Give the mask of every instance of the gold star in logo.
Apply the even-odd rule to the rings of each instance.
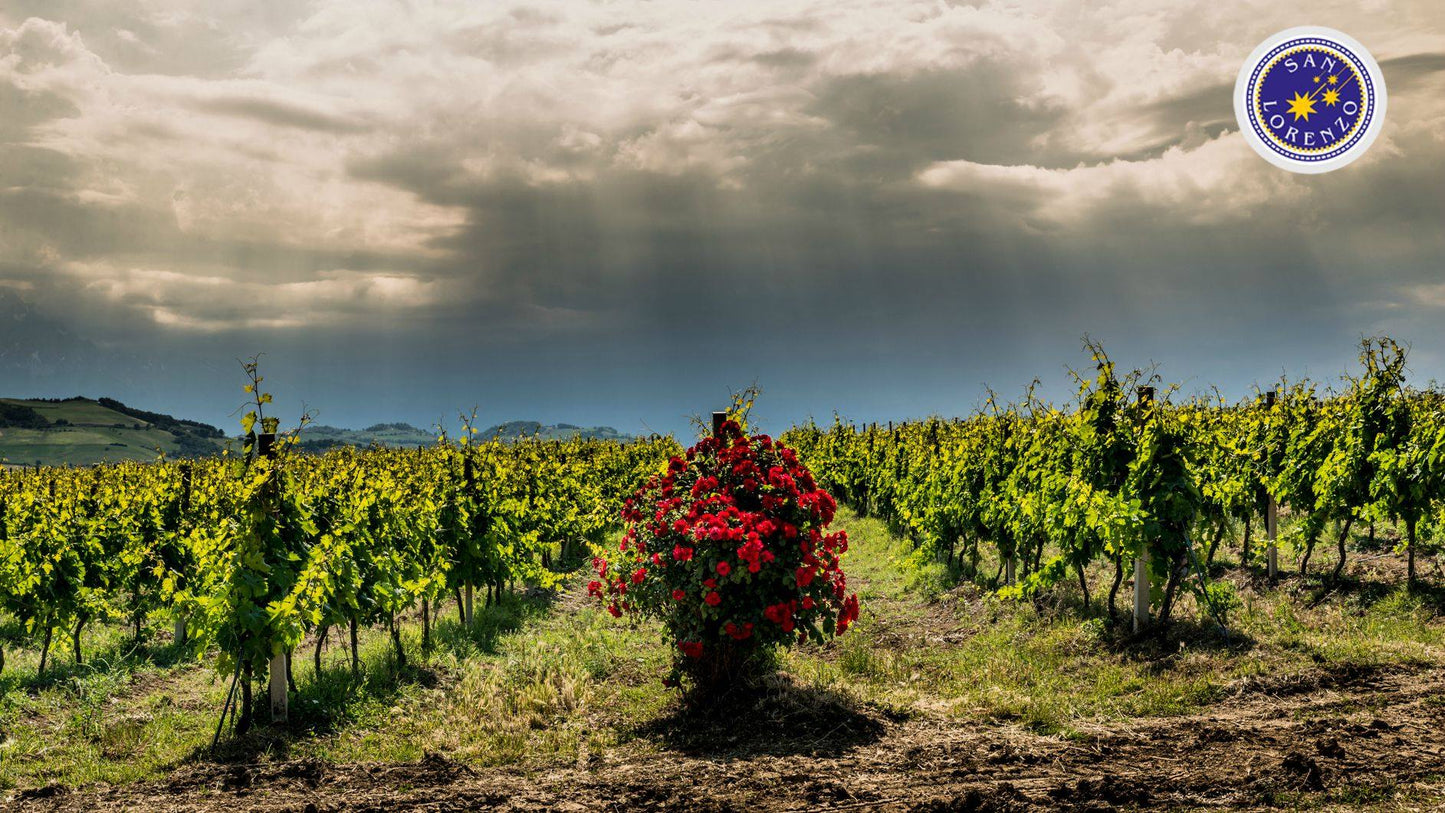
[[[1338,84],[1338,76],[1334,75],[1331,75],[1328,80],[1328,84],[1333,85]]]
[[[1309,115],[1317,112],[1313,106],[1314,100],[1310,97],[1296,92],[1294,98],[1288,101],[1289,107],[1287,112],[1294,114],[1294,120],[1298,122],[1301,118],[1308,122]]]
[[[1329,106],[1334,106],[1339,102],[1340,96],[1339,90],[1329,89],[1323,94],[1322,99],[1325,104]]]
[[[1313,82],[1317,84],[1321,82],[1321,78],[1317,76],[1313,78]]]

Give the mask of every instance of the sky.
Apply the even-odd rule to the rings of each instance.
[[[1186,394],[1217,388],[1233,400],[1284,375],[1330,381],[1353,365],[1361,337],[1383,333],[1409,344],[1415,381],[1445,378],[1445,7],[1436,0],[1353,2],[1066,0],[967,3],[860,0],[467,2],[463,0],[5,0],[0,7],[0,385],[5,396],[101,396],[234,429],[244,381],[238,359],[257,354],[285,422],[309,407],[323,424],[358,427],[389,420],[427,426],[476,407],[482,424],[518,418],[674,433],[751,383],[763,389],[755,414],[773,432],[808,418],[876,421],[972,412],[990,387],[1011,398],[1038,377],[1047,396],[1067,399],[1087,334],[1125,367],[1153,366]],[[1330,25],[1361,41],[1382,65],[1390,101],[1381,137],[1355,164],[1317,177],[1289,174],[1254,155],[1235,126],[1230,92],[1242,62],[1266,36],[1295,25]]]

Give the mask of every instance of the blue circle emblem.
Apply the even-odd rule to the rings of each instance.
[[[1316,28],[1302,28],[1281,32],[1260,46],[1242,68],[1236,87],[1235,107],[1242,132],[1253,148],[1272,163],[1294,172],[1321,173],[1345,165],[1363,153],[1378,133],[1384,114],[1385,86],[1377,64],[1361,45],[1339,32]]]

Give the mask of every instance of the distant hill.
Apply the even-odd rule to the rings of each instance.
[[[239,448],[234,439],[228,439],[220,429],[206,424],[130,407],[114,399],[76,397],[64,399],[0,399],[0,462],[9,465],[87,465],[128,460],[154,460],[161,451],[171,458],[194,457],[218,454],[228,446]],[[436,443],[437,433],[404,423],[380,423],[358,430],[321,425],[309,425],[301,432],[297,449],[308,452],[321,452],[340,446],[364,448],[374,445],[410,448]],[[582,427],[564,423],[549,425],[533,421],[511,421],[480,430],[478,438],[510,440],[537,437],[550,440],[578,437],[612,440],[631,439],[610,426]]]
[[[227,442],[221,430],[206,424],[133,408],[113,399],[75,397],[64,399],[0,399],[0,458],[9,465],[81,465],[128,460],[153,460],[160,451],[173,458],[205,456],[218,453]]]
[[[406,423],[379,423],[361,430],[344,429],[325,425],[308,425],[301,433],[298,447],[301,451],[320,452],[339,446],[350,446],[365,448],[374,444],[392,447],[416,447],[436,443],[437,435],[434,431],[421,429]],[[608,426],[582,427],[564,423],[549,425],[534,421],[511,421],[480,430],[477,437],[484,439],[498,438],[504,440],[538,437],[548,440],[563,440],[581,436],[589,439],[626,440],[632,437]]]
[[[584,427],[564,423],[548,425],[533,421],[510,421],[489,427],[478,434],[483,438],[500,438],[504,440],[510,440],[523,437],[529,438],[536,437],[547,440],[563,440],[579,437],[586,439],[619,440],[628,440],[632,437],[608,426]]]
[[[325,425],[308,425],[301,431],[297,448],[302,451],[317,452],[340,446],[368,447],[374,444],[391,447],[411,448],[436,443],[437,434],[405,423],[382,423],[359,430],[346,429]]]

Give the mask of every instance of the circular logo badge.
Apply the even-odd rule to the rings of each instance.
[[[1378,65],[1361,44],[1343,33],[1323,27],[1298,27],[1279,32],[1257,47],[1242,68],[1237,79],[1234,98],[1236,116],[1242,133],[1257,153],[1278,167],[1297,173],[1322,173],[1342,167],[1362,155],[1380,132],[1386,109],[1386,88]]]

